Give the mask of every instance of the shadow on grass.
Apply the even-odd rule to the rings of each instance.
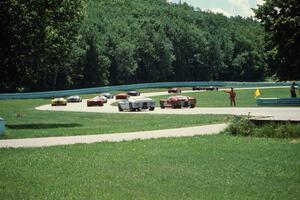
[[[82,126],[83,125],[75,123],[63,124],[45,124],[40,123],[36,124],[7,124],[6,127],[12,129],[46,129],[63,128],[70,128]]]

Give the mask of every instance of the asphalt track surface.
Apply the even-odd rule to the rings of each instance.
[[[211,125],[208,125],[192,127],[184,128],[169,129],[149,131],[144,131],[125,133],[104,134],[98,135],[93,135],[71,136],[51,137],[37,138],[15,139],[0,140],[0,148],[5,148],[9,147],[13,148],[26,147],[44,147],[62,145],[68,145],[82,143],[88,144],[98,142],[115,142],[128,141],[140,139],[153,139],[157,138],[178,137],[189,137],[199,135],[208,135],[217,134],[225,129],[228,126],[225,124],[215,124]]]
[[[208,125],[184,128],[170,129],[125,133],[94,135],[72,136],[36,138],[16,139],[0,140],[0,148],[5,148],[10,147],[14,148],[25,147],[44,147],[60,145],[68,145],[72,144],[85,143],[87,144],[97,142],[116,142],[143,139],[170,137],[185,137],[199,135],[206,135],[217,134],[224,130],[227,126],[226,124],[215,124],[211,125]],[[110,100],[102,107],[86,107],[86,100],[80,103],[70,103],[66,106],[58,106],[44,105],[35,108],[41,110],[55,111],[78,112],[114,113],[131,114],[131,113],[154,114],[218,114],[241,115],[250,115],[254,118],[257,118],[269,120],[283,120],[300,121],[300,108],[294,107],[257,107],[245,108],[237,107],[233,108],[229,107],[211,108],[176,109],[163,109],[157,108],[153,111],[129,112],[119,112],[116,106],[109,105],[117,100]],[[144,97],[150,97],[154,96],[167,95],[167,92],[158,92],[154,93],[145,93],[140,96]],[[235,90],[249,89],[254,90],[257,88],[238,88]],[[183,93],[198,92],[200,91],[183,91]],[[275,88],[273,87],[263,87],[266,88]]]

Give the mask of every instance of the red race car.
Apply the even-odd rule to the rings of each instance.
[[[181,90],[177,88],[170,88],[172,89],[168,89],[168,93],[181,93]]]
[[[125,99],[129,98],[129,95],[126,93],[122,93],[115,95],[115,98],[118,99]]]
[[[87,106],[103,106],[104,102],[105,103],[103,98],[99,97],[101,96],[97,96],[91,99],[87,100]]]
[[[161,99],[160,102],[160,107],[163,109],[167,107],[174,108],[194,108],[196,105],[196,99],[192,97],[184,96],[172,96],[166,99]]]

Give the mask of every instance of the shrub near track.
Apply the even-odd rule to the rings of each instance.
[[[227,129],[226,132],[233,135],[249,136],[260,137],[286,138],[299,138],[300,136],[300,123],[292,124],[288,122],[282,122],[278,123],[272,122],[266,122],[262,124],[258,125],[256,124],[252,121],[247,118],[243,117],[235,117],[234,119]]]

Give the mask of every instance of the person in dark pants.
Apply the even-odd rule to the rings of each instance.
[[[235,106],[234,107],[236,106],[236,102],[235,97],[236,99],[236,93],[232,87],[230,91],[227,91],[225,90],[223,91],[229,94],[230,102],[231,106]]]
[[[291,98],[296,98],[297,97],[296,94],[296,84],[297,83],[293,82],[290,88]]]

